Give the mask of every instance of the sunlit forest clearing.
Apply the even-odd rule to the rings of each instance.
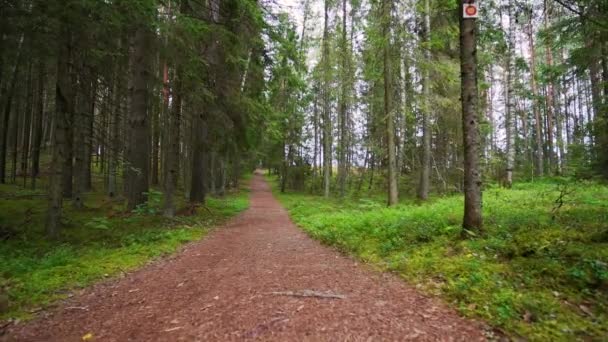
[[[234,0],[7,0],[0,2],[0,340],[210,340],[351,340],[363,336],[379,340],[603,340],[608,333],[608,4],[603,0]]]

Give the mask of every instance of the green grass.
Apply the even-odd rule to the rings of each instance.
[[[337,200],[293,193],[283,194],[275,193],[288,210],[295,222],[314,238],[352,254],[384,270],[395,272],[424,291],[441,296],[466,316],[480,318],[512,335],[540,341],[600,340],[608,336],[608,187],[592,183],[570,183],[566,181],[549,180],[541,182],[516,184],[512,190],[494,188],[484,192],[484,211],[486,234],[467,240],[460,239],[463,204],[462,195],[434,199],[425,205],[404,204],[387,209],[381,201],[366,199]],[[566,196],[563,206],[554,212],[560,186],[556,183],[567,184],[567,191],[575,191]]]
[[[185,243],[201,239],[213,227],[247,208],[249,204],[247,190],[229,194],[223,199],[209,198],[206,208],[198,208],[193,216],[177,216],[172,219],[161,217],[159,208],[162,194],[151,191],[149,204],[139,208],[133,213],[125,214],[123,201],[110,201],[99,193],[88,194],[87,208],[81,211],[72,209],[69,201],[64,203],[65,213],[64,225],[61,238],[55,241],[48,240],[44,235],[43,224],[47,198],[41,193],[28,190],[15,186],[1,185],[0,190],[0,276],[0,286],[4,287],[10,299],[9,311],[0,315],[0,319],[29,319],[33,312],[69,295],[70,291],[142,266],[151,260],[174,252]]]

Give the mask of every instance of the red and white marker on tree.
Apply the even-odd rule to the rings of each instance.
[[[477,18],[478,18],[478,8],[477,4],[473,3],[466,3],[468,4],[463,4],[463,18],[467,19],[472,18],[472,19]]]

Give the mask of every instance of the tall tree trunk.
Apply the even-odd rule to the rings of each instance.
[[[210,153],[209,174],[208,181],[210,194],[215,195],[217,195],[217,170],[218,168],[216,164],[217,164],[217,151],[211,151]]]
[[[123,114],[121,103],[122,103],[122,96],[121,92],[122,88],[118,85],[120,81],[118,67],[114,73],[114,77],[112,85],[111,98],[110,103],[113,105],[109,107],[113,109],[111,111],[109,121],[109,147],[110,155],[108,161],[108,178],[107,195],[111,198],[117,195],[117,190],[118,166],[120,158],[120,136],[121,118]]]
[[[347,30],[347,21],[346,0],[342,0],[342,38],[341,43],[342,65],[341,91],[339,109],[339,125],[340,136],[338,156],[338,186],[340,198],[345,195],[345,189],[347,173],[346,161],[347,127],[346,123],[347,120],[348,83],[347,79],[351,76],[347,74],[348,70],[348,57]]]
[[[129,140],[128,144],[126,160],[128,164],[126,168],[126,181],[128,185],[127,199],[128,199],[127,209],[132,210],[147,201],[147,195],[149,187],[150,132],[148,106],[150,78],[150,64],[149,60],[151,55],[150,46],[150,34],[144,26],[138,27],[131,38],[132,51],[131,56],[131,73],[132,83],[129,92],[129,109],[127,119]]]
[[[482,184],[479,166],[480,147],[478,105],[477,69],[476,32],[476,19],[464,19],[460,12],[460,49],[461,71],[461,98],[463,114],[464,160],[464,184],[465,202],[463,222],[463,236],[467,236],[469,232],[480,233],[483,227],[482,214]],[[464,0],[463,4],[468,2]]]
[[[563,111],[568,110],[565,108],[566,104],[565,102],[561,108],[558,101],[560,97],[560,93],[564,91],[563,86],[560,82],[556,82],[557,86],[556,89],[557,95],[554,99],[556,102],[554,106],[556,108],[555,115],[556,141],[558,154],[556,166],[556,171],[559,176],[563,173],[563,166],[565,155],[564,143],[563,138],[563,126],[564,116]]]
[[[536,150],[534,162],[536,176],[542,177],[544,172],[543,167],[544,160],[543,153],[542,123],[538,100],[539,98],[536,80],[536,57],[534,41],[533,20],[533,11],[531,8],[530,12],[530,16],[528,24],[528,34],[529,48],[531,57],[530,66],[530,72],[532,96],[532,104],[535,121],[535,140]]]
[[[33,124],[32,147],[31,170],[31,185],[32,189],[36,189],[36,179],[39,175],[40,163],[40,152],[42,141],[43,131],[42,133],[43,125],[44,110],[45,78],[45,64],[41,59],[38,66],[38,73],[36,89],[36,106],[34,110]]]
[[[168,111],[168,131],[165,135],[165,143],[163,147],[167,150],[165,154],[166,159],[165,164],[166,172],[164,178],[164,215],[167,217],[173,217],[175,213],[174,194],[176,190],[179,178],[180,154],[180,135],[182,108],[182,98],[181,71],[178,70],[174,79],[173,98],[173,105],[170,111]]]
[[[323,164],[324,196],[329,197],[330,193],[330,189],[332,162],[332,133],[331,122],[330,91],[329,86],[330,81],[329,40],[329,0],[324,0],[324,23],[322,49],[323,83],[323,87],[322,91],[323,97]]]
[[[207,129],[207,124],[204,120],[202,112],[194,113],[192,120],[192,142],[191,155],[192,161],[191,165],[192,167],[191,171],[190,200],[191,203],[205,203],[206,189],[207,161],[206,163],[207,154],[205,150],[205,146],[208,132]],[[221,162],[225,162],[223,158]]]
[[[506,168],[505,185],[508,189],[512,187],[515,158],[515,143],[516,133],[515,126],[516,120],[514,92],[515,54],[515,20],[512,6],[510,3],[508,6],[509,25],[508,34],[508,44],[509,48],[507,53],[505,70],[506,76],[505,108],[506,110],[505,120],[506,146]]]
[[[599,164],[599,168],[605,179],[608,179],[608,55],[608,43],[605,39],[603,45],[602,68],[602,74],[604,86],[604,98],[603,111],[601,115],[602,117],[601,121],[603,124],[600,131],[602,136],[601,144],[601,148],[602,154],[600,158]],[[604,37],[608,36],[606,33]]]
[[[425,201],[428,199],[430,184],[430,171],[431,139],[430,116],[431,111],[430,104],[430,66],[428,65],[424,67],[423,76],[423,98],[422,121],[423,140],[422,145],[422,152],[421,163],[420,180],[418,190],[418,199]],[[424,49],[425,60],[430,64],[431,58],[430,36],[431,34],[430,15],[430,7],[429,0],[425,0],[424,5],[424,40],[425,44]]]
[[[221,155],[219,159],[219,169],[220,179],[218,195],[221,197],[224,197],[226,192],[226,181],[227,175],[226,177],[227,172],[226,165],[226,157],[225,155]]]
[[[546,104],[546,113],[547,127],[546,131],[547,143],[547,152],[548,168],[547,172],[549,175],[553,173],[553,168],[555,164],[554,137],[554,81],[552,77],[550,77],[547,85]],[[551,37],[549,32],[545,38],[545,61],[548,68],[551,69],[553,65],[553,55],[551,43]],[[551,12],[550,14],[551,8],[549,0],[545,0],[544,29],[548,31]]]
[[[241,162],[239,156],[239,152],[235,145],[232,157],[233,158],[232,163],[232,181],[234,189],[238,191],[239,187],[239,182],[241,174]]]
[[[30,149],[31,128],[33,120],[32,116],[34,91],[33,86],[33,77],[32,73],[33,63],[30,63],[28,68],[27,85],[27,91],[26,106],[24,118],[23,132],[22,137],[21,158],[21,162],[20,171],[22,175],[23,179],[23,184],[24,188],[27,184],[28,168],[29,155]]]
[[[22,115],[20,115],[22,106],[24,101],[17,101],[16,105],[12,111],[11,120],[11,125],[10,132],[12,150],[11,153],[11,176],[10,178],[12,183],[16,183],[17,169],[18,150],[18,146],[20,134],[19,130],[21,122]]]
[[[151,176],[151,185],[159,185],[159,169],[160,161],[159,163],[160,143],[160,130],[161,132],[160,123],[160,114],[164,111],[162,109],[158,110],[155,110],[153,114],[152,123],[153,136],[152,139],[152,145]],[[155,106],[158,108],[165,105],[163,104],[159,105],[161,106]]]
[[[85,132],[84,141],[84,153],[83,158],[84,160],[83,191],[91,191],[93,187],[92,184],[92,158],[94,139],[94,127],[96,108],[96,103],[98,87],[97,74],[92,71],[89,76],[91,82],[87,96],[88,96],[88,103],[87,114],[84,118],[84,128]]]
[[[392,81],[390,47],[391,0],[383,0],[383,32],[384,42],[383,46],[384,72],[384,115],[386,122],[386,131],[388,154],[388,205],[391,206],[398,203],[398,188],[396,164],[395,132],[394,119],[394,112],[392,102],[393,91],[392,88]]]
[[[73,103],[74,96],[71,75],[73,71],[70,66],[72,65],[72,32],[65,21],[62,25],[59,37],[59,43],[57,59],[57,74],[55,107],[54,128],[52,138],[52,158],[50,175],[49,194],[49,199],[45,226],[48,237],[55,238],[60,234],[63,199],[63,175],[67,157],[66,147],[68,118],[70,114],[74,110]]]
[[[319,146],[318,127],[319,116],[318,109],[318,97],[315,97],[313,101],[313,116],[312,120],[313,128],[313,163],[311,187],[311,193],[314,193],[316,189],[318,162],[317,164],[319,151],[318,146]]]
[[[74,148],[74,109],[66,112],[65,140],[65,157],[63,161],[64,163],[62,175],[62,190],[64,198],[68,199],[73,197],[73,170]],[[74,107],[75,98],[70,100]],[[72,84],[73,80],[71,80]]]
[[[6,183],[6,164],[8,148],[8,140],[10,119],[11,115],[12,103],[14,97],[17,79],[22,61],[22,55],[24,36],[22,35],[19,43],[17,57],[13,67],[11,80],[9,84],[5,98],[4,106],[2,126],[2,137],[0,149],[0,183]]]
[[[87,67],[81,63],[80,83],[80,96],[78,96],[78,108],[74,118],[74,135],[75,139],[74,152],[74,189],[73,204],[75,208],[82,209],[84,206],[84,194],[86,191],[86,175],[87,171],[86,164],[87,145],[86,144],[88,129],[88,116],[93,114],[89,112],[91,108],[90,100],[91,92],[91,83],[89,73],[85,71]]]

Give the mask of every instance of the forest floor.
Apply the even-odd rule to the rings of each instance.
[[[481,320],[514,339],[537,341],[605,341],[608,333],[608,216],[608,186],[602,183],[564,178],[550,178],[516,183],[511,190],[487,183],[484,190],[484,233],[463,240],[461,236],[463,197],[460,193],[437,195],[421,204],[406,193],[398,205],[387,208],[385,193],[374,189],[386,189],[382,178],[372,190],[348,193],[344,198],[325,198],[302,191],[281,193],[276,176],[268,176],[276,197],[287,209],[292,220],[311,237],[355,257],[365,263],[398,275],[422,292],[442,298],[463,316]],[[408,189],[405,181],[400,189]]]
[[[437,299],[423,295],[394,275],[378,272],[310,239],[290,221],[287,211],[275,200],[268,185],[259,174],[251,182],[252,191],[250,208],[221,228],[210,233],[204,240],[189,245],[178,255],[157,262],[119,279],[99,284],[83,290],[54,309],[44,313],[31,322],[10,326],[1,341],[67,341],[90,340],[117,341],[174,341],[249,340],[253,339],[291,341],[345,340],[349,341],[388,340],[451,340],[472,341],[485,339],[483,324],[464,319]]]

